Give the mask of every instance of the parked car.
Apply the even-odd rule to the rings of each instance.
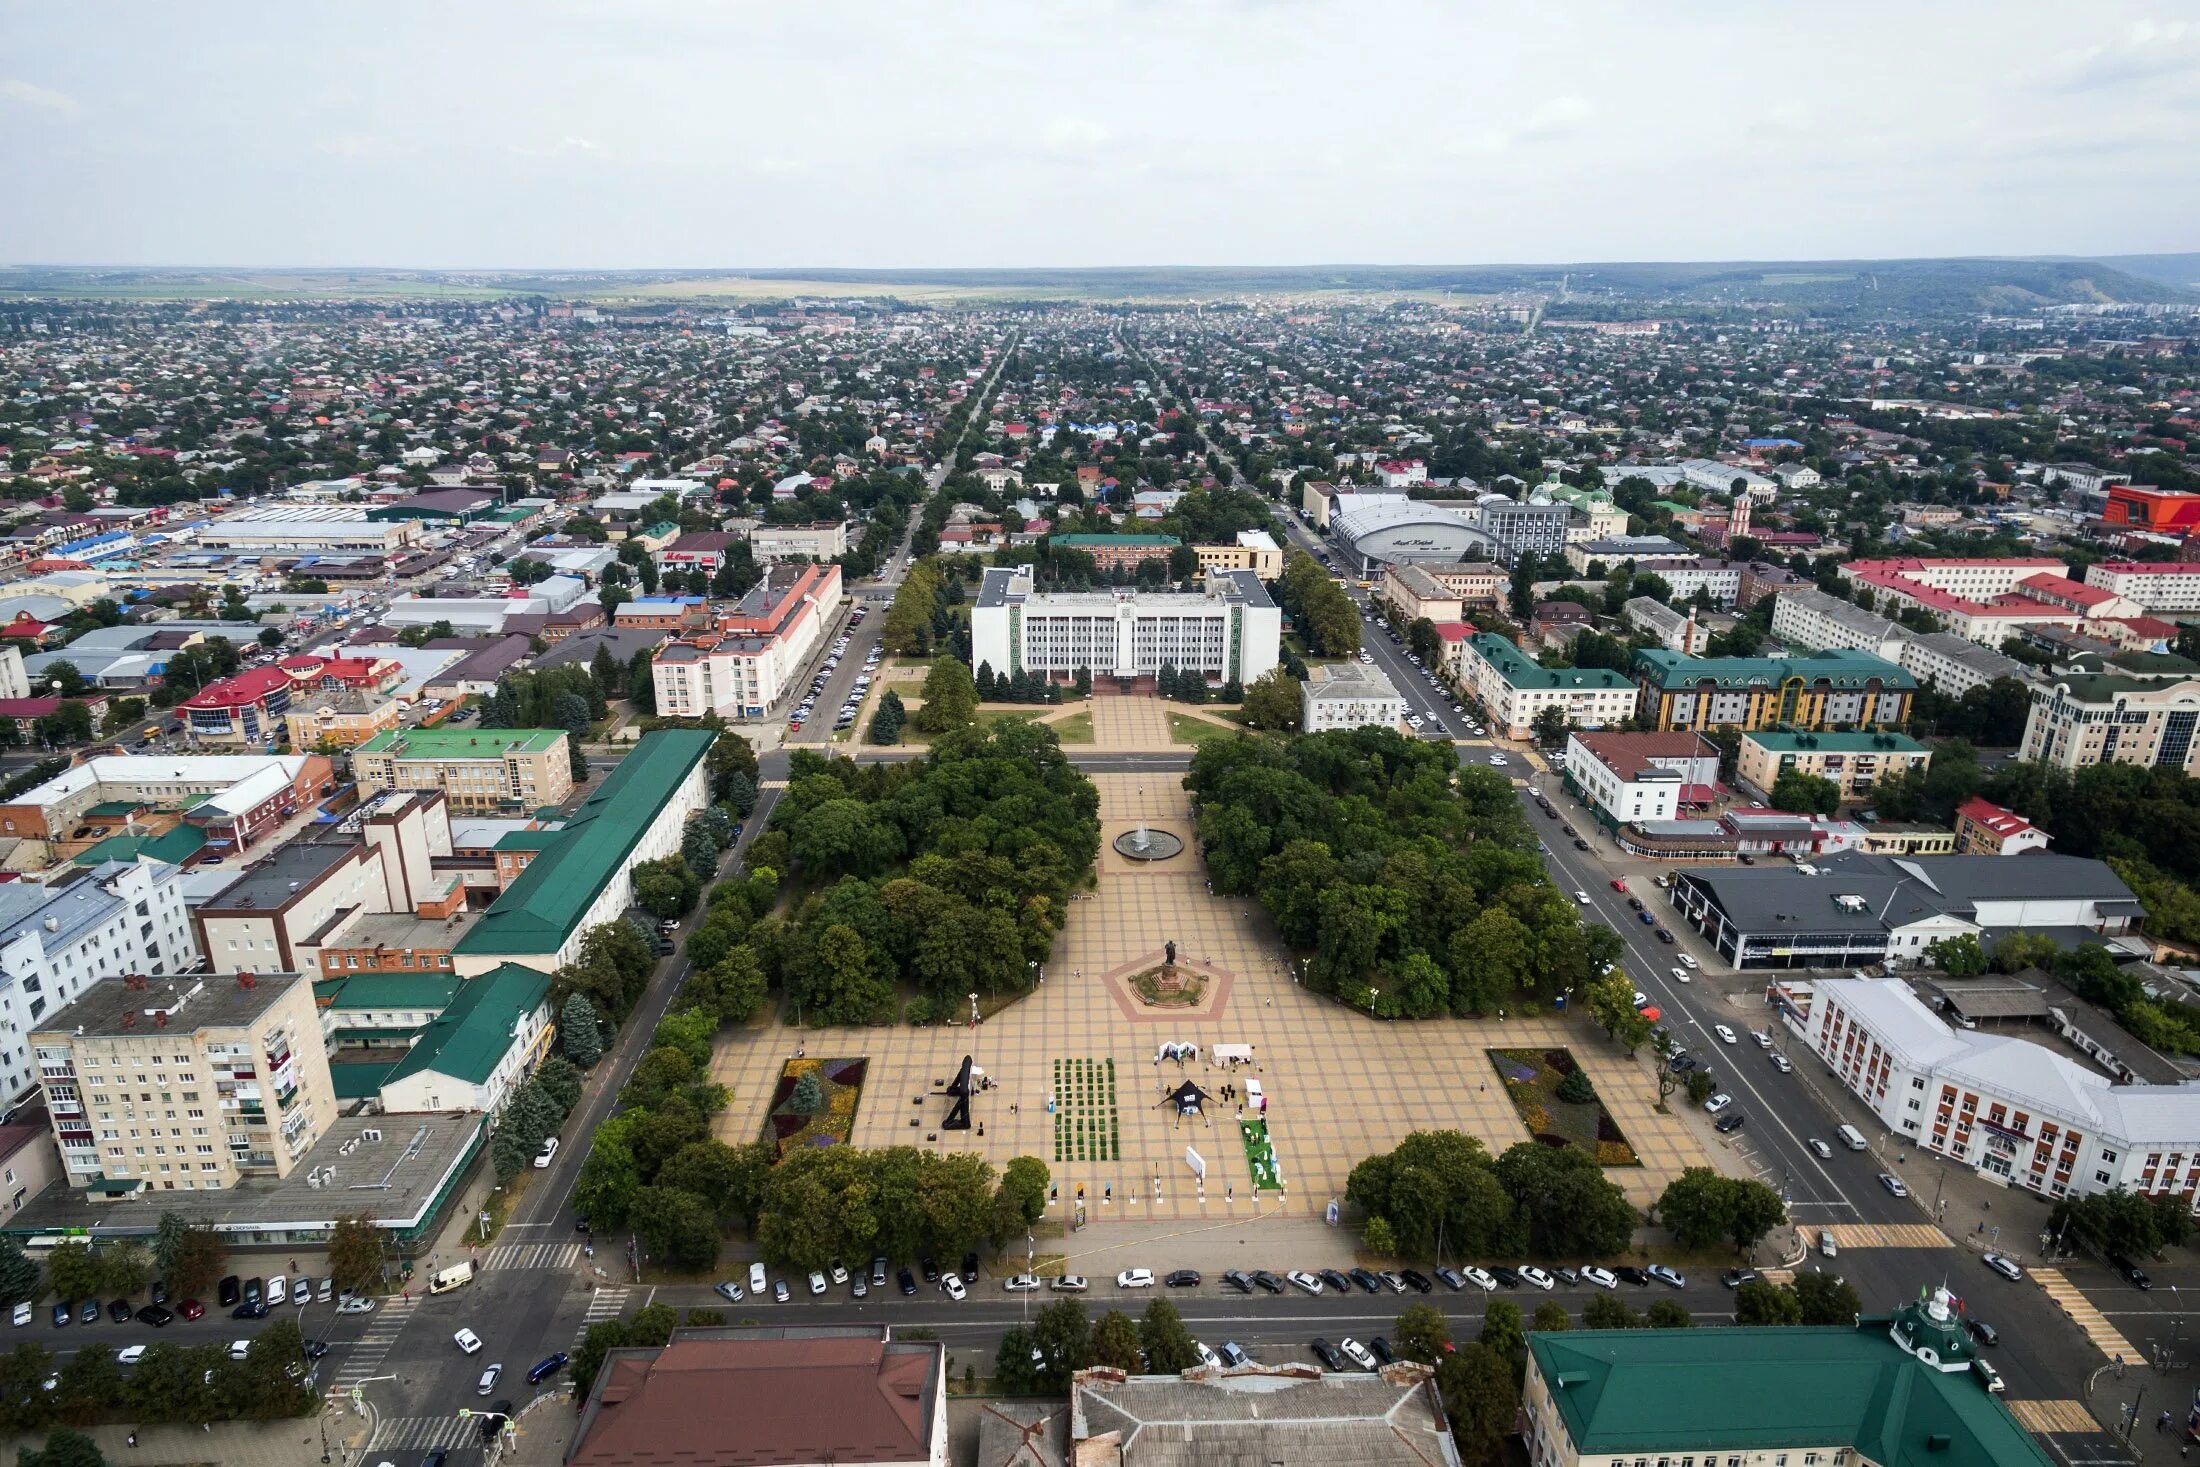
[[[1228,1368],[1237,1368],[1250,1363],[1251,1358],[1242,1346],[1233,1341],[1225,1341],[1219,1348],[1219,1356],[1223,1365]]]
[[[1121,1289],[1152,1288],[1156,1279],[1149,1268],[1132,1268],[1120,1271],[1116,1277],[1116,1286]]]
[[[1617,1277],[1621,1280],[1637,1286],[1647,1286],[1651,1280],[1647,1271],[1639,1266],[1623,1265],[1614,1270]]]
[[[1257,1287],[1272,1295],[1281,1295],[1284,1291],[1284,1281],[1271,1271],[1263,1269],[1252,1272],[1252,1281]]]
[[[1323,1280],[1311,1273],[1301,1270],[1293,1270],[1286,1275],[1288,1282],[1310,1296],[1322,1294],[1324,1287]]]
[[[951,1273],[945,1276],[941,1282],[941,1287],[951,1300],[961,1302],[967,1298],[968,1291],[959,1274]]]
[[[1677,1290],[1686,1286],[1685,1276],[1664,1264],[1652,1264],[1645,1270],[1651,1278]]]
[[[1164,1281],[1167,1286],[1174,1288],[1189,1287],[1198,1287],[1202,1281],[1202,1276],[1197,1270],[1187,1269],[1180,1269],[1169,1272]]]
[[[1375,1336],[1368,1343],[1368,1348],[1380,1363],[1386,1366],[1395,1362],[1396,1356],[1385,1336]]]
[[[1521,1274],[1509,1266],[1495,1265],[1489,1271],[1499,1286],[1509,1288],[1518,1287],[1521,1282]]]
[[[1555,1286],[1555,1281],[1550,1273],[1538,1267],[1529,1266],[1518,1270],[1523,1283],[1540,1290],[1549,1291]]]
[[[136,1312],[136,1319],[155,1328],[164,1328],[175,1319],[174,1313],[161,1304],[148,1304]]]
[[[1703,1107],[1707,1113],[1715,1115],[1727,1109],[1732,1103],[1732,1097],[1729,1093],[1720,1092],[1713,1095],[1706,1100]]]
[[[1363,1267],[1356,1267],[1348,1272],[1350,1277],[1365,1293],[1376,1294],[1382,1291],[1382,1281],[1371,1271]]]
[[[1978,1344],[1985,1346],[1996,1346],[1999,1342],[1998,1331],[1990,1323],[1966,1314],[1962,1320],[1967,1331]]]
[[[738,1303],[743,1301],[745,1297],[744,1291],[740,1285],[731,1281],[724,1281],[714,1285],[714,1292],[730,1303]]]
[[[1498,1286],[1496,1278],[1488,1271],[1476,1266],[1468,1266],[1460,1271],[1464,1280],[1487,1292],[1495,1290]]]
[[[1446,1266],[1440,1266],[1433,1270],[1435,1278],[1455,1292],[1464,1289],[1465,1281],[1460,1273]]]
[[[1400,1275],[1408,1287],[1419,1293],[1426,1294],[1432,1292],[1433,1285],[1430,1279],[1416,1269],[1409,1268],[1401,1271]]]
[[[1612,1272],[1600,1266],[1591,1265],[1583,1268],[1580,1273],[1583,1281],[1608,1290],[1616,1288],[1618,1280]]]
[[[1742,1128],[1746,1122],[1746,1114],[1739,1111],[1730,1111],[1715,1121],[1715,1130],[1722,1134],[1730,1134]]]
[[[2126,1256],[2110,1252],[2107,1256],[2107,1261],[2129,1284],[2141,1290],[2151,1290],[2151,1279],[2139,1266]]]
[[[1721,1273],[1721,1283],[1729,1289],[1738,1289],[1742,1284],[1757,1281],[1760,1277],[1754,1270],[1743,1268],[1729,1268]]]
[[[1901,1178],[1889,1173],[1879,1173],[1878,1180],[1885,1190],[1897,1198],[1907,1197],[1910,1192]]]
[[[974,1250],[965,1254],[962,1264],[961,1275],[965,1284],[973,1284],[977,1282],[980,1274],[980,1263],[979,1256]],[[845,1273],[839,1269],[836,1262],[835,1269],[836,1276],[835,1281],[840,1282]]]
[[[1372,1352],[1352,1337],[1345,1337],[1339,1342],[1338,1349],[1349,1360],[1363,1370],[1373,1370],[1377,1368],[1377,1362]]]
[[[1049,1287],[1053,1292],[1081,1293],[1089,1291],[1089,1282],[1083,1275],[1066,1274],[1051,1281]]]
[[[903,1266],[897,1271],[897,1281],[901,1292],[905,1297],[915,1295],[917,1291],[917,1285],[913,1274],[910,1268]]]
[[[1239,1293],[1249,1295],[1253,1290],[1253,1285],[1249,1276],[1240,1270],[1232,1269],[1224,1272],[1221,1276],[1222,1283],[1227,1287]]]
[[[1353,1288],[1353,1282],[1345,1273],[1333,1268],[1318,1271],[1318,1275],[1327,1288],[1341,1295],[1349,1295]]]
[[[1316,1337],[1311,1342],[1309,1348],[1326,1369],[1341,1370],[1344,1363],[1343,1358],[1331,1344],[1321,1337]]]

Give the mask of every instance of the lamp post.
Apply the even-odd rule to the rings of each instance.
[[[1376,1005],[1380,995],[1380,990],[1375,988],[1370,988],[1370,1013],[1372,1017],[1376,1012]]]

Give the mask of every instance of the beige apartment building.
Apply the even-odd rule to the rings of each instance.
[[[100,983],[31,1034],[31,1043],[67,1184],[112,1198],[164,1191],[225,1190],[247,1176],[287,1176],[338,1117],[311,978],[291,972],[163,978],[121,977]]]
[[[2074,770],[2102,763],[2123,763],[2172,768],[2200,775],[2194,728],[2200,724],[2200,676],[2150,678],[2117,673],[2070,675],[2035,688],[2019,758]]]
[[[568,735],[563,729],[415,729],[383,733],[358,746],[354,753],[354,768],[362,796],[393,789],[441,790],[456,810],[515,812],[532,810],[562,802],[573,788]]]
[[[1239,531],[1233,544],[1193,545],[1201,573],[1251,569],[1262,581],[1272,581],[1280,576],[1283,566],[1283,551],[1271,535],[1263,530]]]

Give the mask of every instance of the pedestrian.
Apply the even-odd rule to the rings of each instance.
[[[2157,1421],[2156,1428],[2158,1434],[2165,1431],[2170,1427],[2172,1419],[2172,1413],[2165,1409],[2160,1414]]]
[[[138,1443],[137,1434],[133,1431],[127,1435],[127,1445],[133,1449],[137,1447]],[[2167,1418],[2167,1413],[2165,1412],[2163,1417]]]

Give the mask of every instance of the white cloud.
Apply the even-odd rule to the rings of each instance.
[[[78,116],[83,109],[77,99],[65,93],[18,79],[0,79],[0,98],[24,107],[70,117]]]

